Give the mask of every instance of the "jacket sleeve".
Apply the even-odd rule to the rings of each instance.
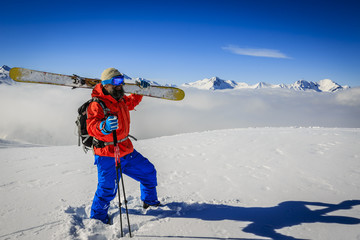
[[[88,115],[86,123],[87,123],[87,130],[90,136],[92,136],[100,140],[106,136],[101,132],[100,125],[101,121],[103,121],[105,117],[104,115],[104,111],[99,103],[95,102],[92,102],[88,107],[87,111],[87,115]]]
[[[141,101],[143,97],[142,95],[132,94],[128,96],[124,96],[124,99],[127,106],[129,110],[134,110],[134,109]]]

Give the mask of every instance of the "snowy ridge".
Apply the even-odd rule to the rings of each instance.
[[[134,147],[156,165],[158,173],[158,195],[165,207],[142,210],[139,192],[139,184],[128,177],[124,177],[129,209],[130,222],[134,239],[290,239],[294,240],[307,239],[327,240],[348,239],[358,239],[360,222],[360,193],[359,188],[360,170],[360,129],[308,128],[248,128],[211,131],[156,138],[134,142]],[[89,218],[90,209],[97,182],[97,173],[92,154],[84,154],[81,148],[76,146],[46,147],[24,147],[19,146],[15,148],[0,148],[0,190],[2,207],[0,211],[1,221],[0,238],[24,240],[33,239],[41,240],[56,239],[72,240],[105,239],[118,239],[120,230],[117,197],[110,205],[110,213],[113,217],[114,224],[110,226]],[[125,223],[125,237],[129,237]]]
[[[329,92],[334,92],[338,90],[349,88],[348,86],[343,87],[329,79],[323,79],[318,82],[319,85],[318,88],[320,91]]]
[[[247,89],[290,89],[298,91],[305,91],[328,92],[335,92],[341,90],[350,88],[348,85],[342,86],[336,83],[330,79],[324,79],[317,82],[311,82],[304,80],[299,80],[292,84],[278,84],[276,85],[262,82],[252,85],[242,82],[237,82],[230,80],[224,80],[218,77],[214,77],[210,78],[205,78],[205,79],[181,85],[183,87],[190,87],[199,89],[208,90]],[[3,83],[10,85],[16,83],[9,77],[9,73],[10,67],[5,65],[0,68],[0,84]],[[133,83],[142,80],[146,81],[152,85],[158,86],[162,85],[155,81],[148,80],[144,78],[139,77],[135,78],[124,74],[125,78],[125,81]],[[176,85],[170,84],[166,84],[162,86],[176,87]]]
[[[229,80],[223,80],[217,77],[211,77],[213,78],[200,80],[196,82],[184,84],[183,86],[193,87],[201,89],[213,90],[220,89],[234,89],[237,85],[237,83],[233,81]]]
[[[278,84],[276,85],[263,82],[258,83],[254,85],[250,85],[242,82],[240,83],[230,80],[223,80],[217,77],[213,77],[209,79],[207,78],[195,82],[183,84],[182,87],[190,87],[207,90],[214,90],[237,89],[269,89],[278,88],[287,89],[291,89],[299,91],[308,91],[310,90],[318,92],[336,92],[336,91],[349,88],[348,86],[342,86],[336,83],[329,79],[325,79],[314,83],[314,82],[303,80],[299,80],[292,84]]]
[[[145,81],[152,85],[158,86],[162,85],[160,84],[155,81],[148,80],[144,78],[139,77],[135,78],[133,78],[129,77],[127,80],[125,77],[125,82],[127,82],[134,83],[140,81]]]
[[[11,68],[5,65],[4,64],[1,68],[0,66],[0,84],[2,84],[11,85],[15,83],[9,76],[9,72]]]

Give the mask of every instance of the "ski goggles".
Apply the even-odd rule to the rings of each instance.
[[[116,76],[112,78],[107,80],[103,80],[102,83],[102,85],[111,84],[117,86],[123,85],[124,83],[124,76],[122,75],[120,76]]]

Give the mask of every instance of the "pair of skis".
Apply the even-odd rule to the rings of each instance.
[[[72,75],[74,76],[60,74],[45,72],[16,67],[11,69],[9,74],[11,78],[15,81],[19,82],[34,83],[55,85],[72,87],[73,88],[87,88],[91,89],[97,84],[101,82],[101,80],[97,79],[81,77],[76,75]],[[185,96],[184,91],[178,88],[172,87],[152,85],[146,88],[141,88],[138,84],[134,83],[127,83],[125,80],[125,84],[123,87],[125,92],[163,99],[178,101],[182,100]]]

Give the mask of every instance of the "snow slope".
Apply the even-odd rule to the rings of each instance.
[[[158,169],[158,191],[160,199],[166,206],[156,209],[142,210],[139,198],[139,184],[131,179],[124,177],[130,210],[130,220],[133,231],[134,239],[323,239],[360,239],[360,149],[360,129],[312,128],[248,128],[210,131],[156,138],[134,142],[135,148],[149,158]],[[80,148],[75,146],[64,146],[50,147],[18,145],[14,142],[2,141],[0,151],[0,194],[1,198],[0,223],[0,239],[117,239],[119,235],[119,219],[116,201],[112,203],[110,210],[114,215],[114,224],[110,226],[89,219],[89,211],[96,184],[97,171],[91,154],[84,154]]]

